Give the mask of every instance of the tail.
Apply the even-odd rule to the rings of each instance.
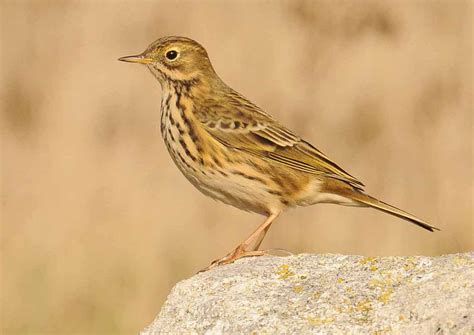
[[[351,192],[350,198],[364,205],[366,205],[384,212],[395,216],[408,221],[421,227],[432,232],[436,230],[441,230],[414,216],[402,210],[379,200],[364,193],[358,192]]]

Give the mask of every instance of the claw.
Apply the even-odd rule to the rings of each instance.
[[[204,272],[221,265],[230,264],[237,260],[241,258],[248,257],[261,256],[265,254],[265,251],[247,251],[242,247],[244,246],[240,245],[230,253],[222,258],[212,261],[210,265],[207,267],[199,271],[198,273]]]
[[[246,257],[261,256],[267,253],[266,252],[257,250],[259,247],[264,237],[273,221],[277,218],[280,212],[275,212],[270,214],[264,222],[243,242],[240,245],[227,255],[221,259],[215,260],[207,267],[198,272],[204,272],[218,266],[232,263],[236,260],[240,258]],[[249,251],[246,250],[253,244],[256,245]]]

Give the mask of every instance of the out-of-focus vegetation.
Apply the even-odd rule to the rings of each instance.
[[[118,57],[141,52],[154,40],[165,35],[184,35],[199,41],[207,48],[216,70],[226,82],[321,149],[343,167],[366,183],[368,192],[421,217],[443,230],[432,234],[400,220],[372,210],[323,205],[289,211],[273,226],[263,246],[298,252],[380,255],[439,254],[465,251],[473,248],[472,11],[471,1],[201,1],[169,2],[131,1],[2,1],[0,5],[1,51],[0,121],[2,138],[1,159],[2,334],[104,334],[135,333],[153,318],[173,284],[191,275],[217,257],[226,254],[264,219],[210,200],[194,189],[173,165],[159,135],[160,86],[144,67],[116,62]]]

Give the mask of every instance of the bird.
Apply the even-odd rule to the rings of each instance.
[[[370,207],[400,218],[432,232],[439,229],[417,217],[367,194],[363,183],[343,169],[317,148],[288,128],[268,113],[227,85],[216,73],[205,48],[193,39],[177,36],[166,36],[155,41],[141,54],[118,58],[122,62],[144,64],[161,85],[161,133],[170,156],[183,175],[200,191],[207,196],[242,210],[264,215],[266,219],[242,242],[224,257],[214,260],[203,271],[225,264],[229,264],[242,257],[261,256],[266,252],[259,249],[261,244],[272,223],[285,210],[292,207],[326,203],[360,207]]]

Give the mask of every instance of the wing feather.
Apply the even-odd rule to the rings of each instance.
[[[264,159],[277,162],[293,169],[308,173],[324,176],[344,181],[358,189],[362,189],[364,185],[358,180],[345,171],[316,148],[283,126],[269,115],[233,90],[227,97],[227,103],[212,103],[212,110],[204,108],[199,109],[195,114],[205,130],[215,139],[224,145],[231,148],[241,150]]]

